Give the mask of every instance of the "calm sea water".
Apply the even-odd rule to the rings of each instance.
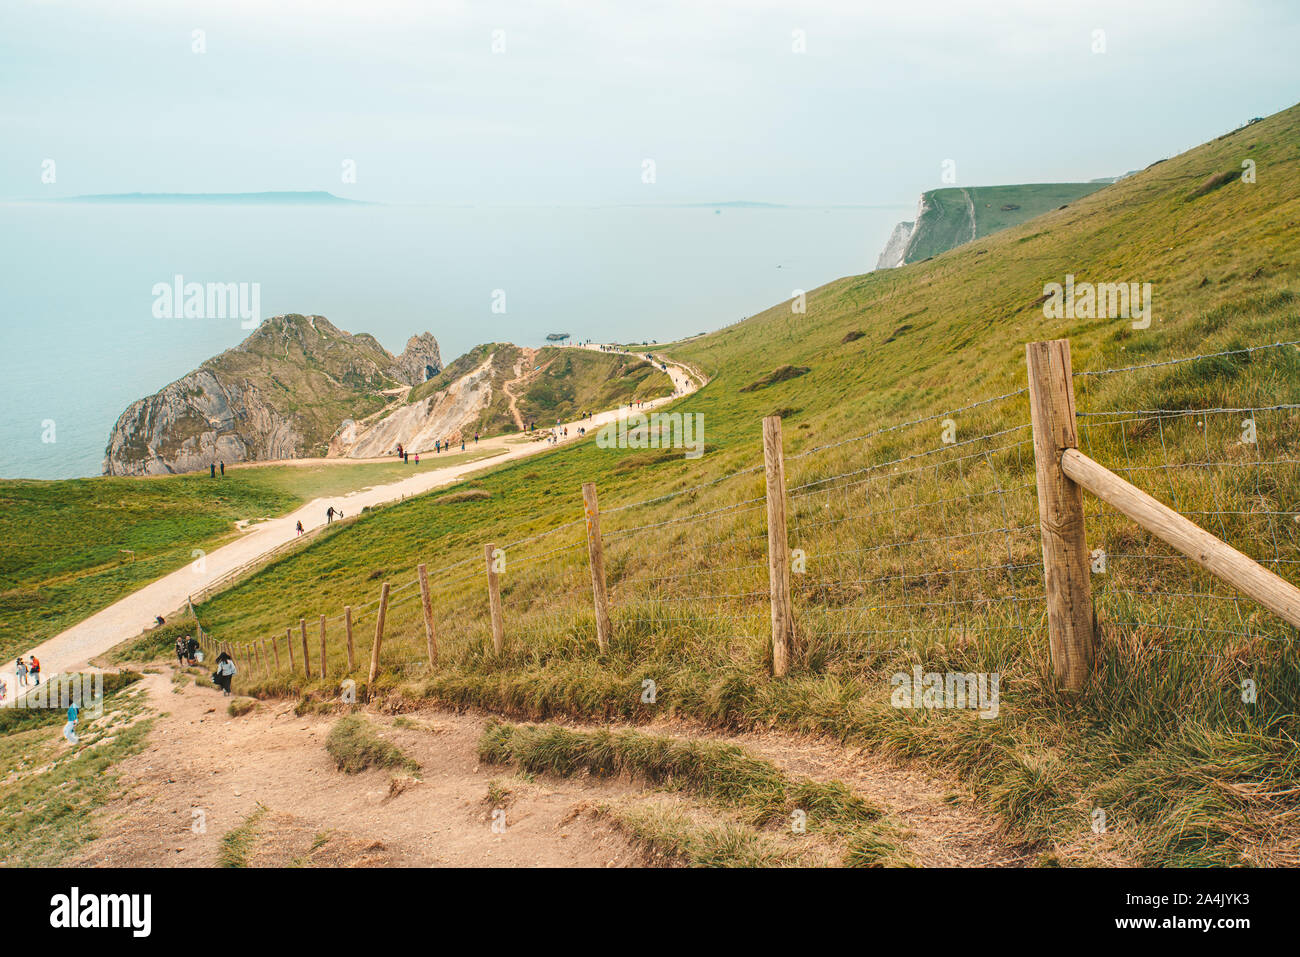
[[[662,207],[512,208],[401,206],[271,206],[0,203],[0,477],[59,478],[99,474],[110,429],[128,403],[153,392],[249,335],[237,319],[156,319],[152,287],[179,274],[188,282],[259,283],[262,317],[291,312],[323,315],[348,332],[371,332],[390,351],[399,352],[410,335],[427,330],[437,336],[445,362],[486,340],[539,346],[549,332],[568,332],[576,338],[667,341],[720,327],[821,283],[871,269],[892,228],[912,208],[666,208]],[[505,314],[492,313],[494,290],[505,291]]]

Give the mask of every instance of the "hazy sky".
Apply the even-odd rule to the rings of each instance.
[[[911,203],[920,190],[940,185],[941,163],[955,160],[958,184],[1090,179],[1144,166],[1300,99],[1300,2],[1011,0],[1007,2],[706,0],[457,2],[453,0],[218,0],[191,4],[174,0],[5,0],[0,9],[0,197],[17,198],[105,192],[324,189],[353,198],[444,203],[601,203],[748,200],[803,203]],[[41,183],[42,163],[55,160],[56,183]],[[356,162],[356,183],[342,182],[344,160]],[[655,183],[642,183],[644,160],[655,161]],[[1097,30],[1104,31],[1105,52],[1093,53]],[[202,30],[206,52],[194,52],[196,30]]]

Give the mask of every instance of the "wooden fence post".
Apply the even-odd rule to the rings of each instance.
[[[327,654],[326,631],[326,615],[320,614],[320,675],[322,679],[328,678],[327,669]]]
[[[288,649],[289,665],[289,670],[291,674],[296,670],[295,658],[293,648],[292,633],[291,628],[286,628],[286,644]]]
[[[1055,677],[1066,690],[1081,690],[1092,671],[1095,652],[1094,617],[1081,488],[1064,474],[1061,465],[1063,450],[1077,448],[1077,432],[1069,344],[1067,339],[1032,342],[1026,346],[1029,396],[1035,461],[1051,656]]]
[[[274,656],[276,673],[278,673],[281,667],[278,646],[278,637],[271,637],[271,646]]]
[[[346,634],[348,673],[354,672],[356,668],[353,635],[352,611],[350,606],[345,606],[344,615]]]
[[[376,629],[372,652],[368,681],[371,685],[376,681],[379,669],[382,636],[385,622],[390,586],[389,582],[384,582],[381,589],[381,596],[377,614]]]
[[[305,619],[300,618],[300,629],[302,652],[305,676],[311,678],[311,667],[309,653],[309,644],[305,627]]]
[[[418,572],[426,634],[427,652],[428,662],[431,669],[437,665],[438,650],[430,591],[428,581],[426,565],[422,563],[418,567]]]
[[[1062,454],[1062,468],[1070,478],[1217,577],[1243,592],[1295,627],[1300,629],[1300,589],[1128,482],[1074,448]]]
[[[271,668],[271,663],[269,654],[266,647],[266,639],[260,639],[260,652],[265,672],[269,678],[274,673]]]
[[[603,542],[600,529],[598,497],[595,483],[588,482],[582,485],[590,571],[591,571],[598,646],[601,654],[607,651],[612,629],[608,609],[607,588],[603,560]]]
[[[485,547],[485,555],[494,650],[497,655],[502,654],[504,642],[504,631],[498,574],[495,568],[494,557],[495,545],[489,542]]]
[[[795,636],[790,577],[791,572],[786,513],[786,497],[781,420],[778,415],[763,418],[763,442],[765,469],[771,611],[773,649],[773,675],[778,678],[787,674]]]

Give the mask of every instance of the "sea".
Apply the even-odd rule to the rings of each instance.
[[[829,281],[871,270],[895,223],[912,215],[913,205],[807,207],[746,205],[505,207],[412,205],[119,202],[0,202],[0,478],[55,479],[99,475],[110,430],[126,406],[168,384],[249,335],[248,323],[235,316],[168,318],[158,290],[176,283],[231,284],[256,292],[262,318],[285,313],[318,314],[351,333],[369,332],[394,354],[417,332],[433,332],[445,363],[484,341],[543,346],[549,333],[567,333],[575,340],[664,342],[720,328]]]

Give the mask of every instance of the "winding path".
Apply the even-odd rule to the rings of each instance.
[[[81,668],[94,658],[151,627],[157,614],[168,614],[184,606],[188,597],[216,584],[293,541],[299,520],[307,532],[326,524],[326,511],[331,505],[349,515],[359,515],[364,508],[424,493],[506,462],[528,457],[554,447],[544,438],[521,442],[517,436],[496,436],[479,442],[479,449],[501,447],[505,452],[487,460],[478,460],[442,468],[411,465],[416,472],[411,477],[392,483],[365,488],[348,494],[313,500],[287,515],[251,526],[241,538],[204,555],[201,563],[191,563],[147,585],[39,645],[31,652],[40,660],[44,678]],[[664,360],[676,391],[672,396],[644,402],[645,411],[695,391],[700,386],[693,374],[684,367]],[[580,442],[576,427],[583,426],[589,431],[628,416],[630,409],[623,407],[595,414],[590,419],[567,424],[570,436],[559,441],[560,446]],[[28,689],[19,687],[11,664],[3,674],[11,692],[4,704],[11,707]]]

